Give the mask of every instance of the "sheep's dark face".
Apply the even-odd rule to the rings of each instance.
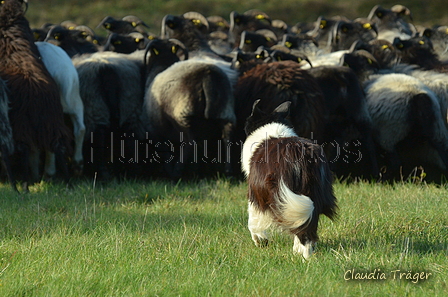
[[[188,52],[184,44],[178,40],[172,39],[167,40],[157,39],[153,39],[148,45],[147,44],[145,58],[149,52],[149,56],[147,65],[150,66],[157,61],[161,64],[167,65],[167,67],[179,61],[188,59]]]
[[[75,31],[71,30],[69,30],[61,26],[57,25],[58,26],[54,26],[47,34],[47,38],[46,41],[50,41],[50,40],[57,45],[59,45],[58,43],[62,42],[66,39],[69,39],[72,33],[75,32]],[[78,31],[76,31],[76,32],[80,32]]]
[[[177,38],[176,33],[184,31],[184,30],[187,25],[185,18],[177,16],[171,15],[167,15],[163,18],[162,23],[162,27],[161,38]]]
[[[358,50],[351,53],[344,54],[341,59],[340,65],[344,66],[349,67],[355,71],[360,78],[364,73],[369,74],[377,72],[380,68],[378,63],[374,57],[368,52],[364,50]]]
[[[23,17],[25,13],[26,9],[25,11],[24,3],[28,3],[26,1],[20,0],[4,0],[0,1],[0,28],[6,28],[12,26],[18,19]]]

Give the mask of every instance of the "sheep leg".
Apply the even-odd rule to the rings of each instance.
[[[74,130],[75,145],[73,158],[74,162],[73,166],[74,174],[78,176],[82,174],[83,168],[83,155],[82,153],[84,137],[85,137],[85,125],[84,125],[82,112],[78,114],[70,114],[70,117],[73,124]]]
[[[391,151],[387,151],[385,154],[385,157],[387,165],[387,168],[385,174],[383,174],[383,179],[388,180],[392,179],[395,175],[399,173],[401,165],[402,165],[400,157],[396,150],[395,149]]]
[[[40,179],[39,169],[40,159],[40,150],[36,149],[30,149],[29,152],[29,165],[30,171],[29,171],[31,175],[30,177],[32,182],[34,183],[39,181]]]
[[[233,124],[229,123],[224,126],[223,132],[224,150],[222,150],[226,155],[225,166],[224,171],[226,176],[231,177],[229,176],[233,176],[233,168],[232,164],[230,148],[232,136],[233,134]]]
[[[107,161],[107,148],[108,144],[107,133],[109,130],[107,126],[99,126],[94,134],[96,136],[93,140],[92,147],[95,151],[95,160],[91,160],[94,164],[94,171],[98,172],[99,179],[107,180],[113,177],[112,176],[108,169]]]
[[[59,147],[58,147],[54,154],[55,156],[55,164],[60,166],[57,167],[61,170],[60,171],[63,179],[66,184],[69,184],[69,178],[70,178],[69,174],[68,167],[66,159],[65,149],[61,146]]]
[[[367,150],[368,155],[371,168],[371,173],[373,177],[377,178],[381,175],[380,174],[377,157],[376,156],[376,152],[375,145],[372,138],[370,134],[368,135],[363,134],[361,137],[361,142],[364,143]]]
[[[51,179],[56,173],[56,158],[54,153],[46,150],[45,155],[44,175],[44,179]]]
[[[21,169],[21,175],[22,183],[21,185],[23,192],[29,193],[30,175],[30,150],[29,146],[24,143],[18,143],[16,144],[16,148],[17,160],[19,160]]]
[[[441,142],[434,139],[432,139],[431,142],[432,146],[435,148],[439,155],[441,159],[445,166],[445,170],[448,171],[448,151],[444,145]]]
[[[264,247],[268,245],[268,237],[266,233],[266,229],[271,225],[272,221],[272,217],[266,213],[259,211],[253,204],[249,202],[248,211],[249,218],[248,221],[248,228],[251,234],[252,239],[257,247]]]
[[[3,148],[1,153],[2,159],[2,164],[6,172],[7,176],[12,188],[15,192],[18,192],[18,190],[16,186],[16,181],[13,175],[13,174],[10,162],[9,157],[6,153],[4,149]]]

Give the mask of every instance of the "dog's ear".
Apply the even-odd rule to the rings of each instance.
[[[273,112],[278,114],[284,118],[286,118],[289,114],[289,110],[291,103],[291,101],[285,101],[276,108]]]
[[[260,114],[262,112],[260,108],[259,109],[258,105],[261,100],[262,99],[257,99],[254,103],[252,108],[252,112],[250,116],[253,116],[255,114]]]

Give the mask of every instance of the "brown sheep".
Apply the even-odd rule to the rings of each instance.
[[[62,152],[68,140],[70,133],[64,123],[62,107],[58,87],[41,60],[38,49],[34,42],[33,35],[25,15],[24,5],[28,2],[24,0],[4,0],[0,6],[0,55],[0,77],[5,80],[10,91],[10,110],[9,115],[15,143],[19,159],[23,164],[23,172],[24,187],[26,191],[31,180],[30,168],[34,179],[38,178],[37,162],[30,166],[30,156],[37,158],[38,151]]]

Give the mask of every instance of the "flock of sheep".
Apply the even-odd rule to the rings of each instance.
[[[426,174],[442,175],[448,172],[448,137],[447,120],[448,98],[448,27],[424,28],[413,24],[411,11],[400,4],[388,9],[376,5],[367,17],[351,20],[341,16],[321,17],[313,23],[287,24],[280,20],[273,20],[263,11],[232,12],[228,19],[218,16],[207,17],[195,12],[163,17],[161,34],[149,33],[144,22],[134,15],[117,19],[107,17],[98,25],[109,33],[102,39],[90,28],[67,21],[31,29],[26,18],[27,0],[4,0],[0,5],[0,145],[3,170],[15,189],[17,181],[22,181],[24,189],[42,178],[58,176],[68,179],[75,175],[91,175],[103,179],[123,175],[162,176],[174,179],[217,174],[241,175],[241,149],[245,139],[244,124],[255,101],[261,98],[258,107],[269,113],[285,100],[291,102],[289,119],[297,134],[321,145],[335,175],[383,179],[398,178],[412,174],[420,179]]]

